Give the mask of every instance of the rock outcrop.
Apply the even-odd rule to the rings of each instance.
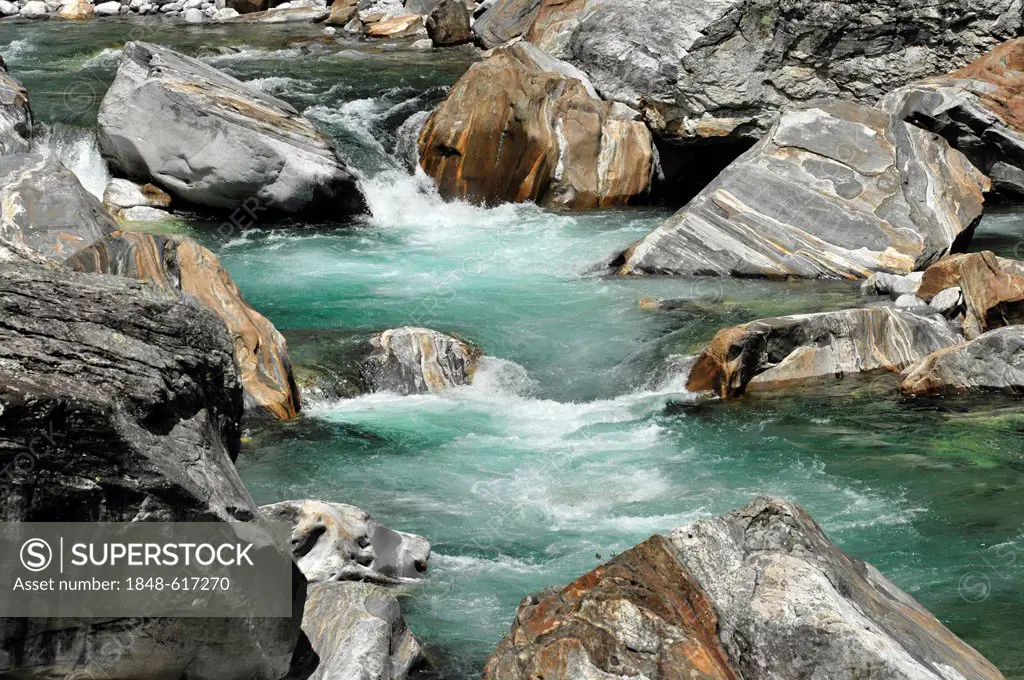
[[[27,153],[30,149],[30,143],[32,128],[32,120],[27,91],[20,82],[12,77],[6,71],[1,57],[0,60],[0,155],[16,153]]]
[[[434,46],[448,46],[466,43],[472,41],[471,24],[471,15],[465,4],[464,0],[442,0],[426,15],[425,26]]]
[[[985,392],[1003,392],[1016,395],[1024,395],[1024,326],[1017,325],[992,330],[967,343],[935,352],[922,361],[905,370],[901,377],[901,390],[905,396],[955,396]]]
[[[536,201],[542,205],[587,208],[626,204],[647,194],[655,164],[651,136],[635,110],[602,101],[583,73],[563,62],[559,62],[529,43],[520,42],[495,52],[469,69],[425,123],[419,138],[421,167],[435,180],[442,196],[484,203]]]
[[[328,582],[310,586],[303,619],[303,628],[318,659],[315,670],[307,680],[326,680],[357,679],[404,680],[421,677],[418,672],[426,667],[426,660],[419,644],[405,625],[397,599],[386,589],[372,584]]]
[[[77,253],[65,263],[75,271],[118,275],[148,281],[172,293],[190,296],[222,319],[232,340],[249,413],[283,419],[294,418],[301,407],[285,340],[269,321],[249,306],[227,272],[214,254],[185,236],[119,231],[111,234]]]
[[[100,148],[117,173],[140,183],[152,182],[182,202],[208,208],[234,210],[244,205],[252,212],[273,211],[296,213],[338,220],[364,210],[364,201],[354,178],[336,152],[328,138],[286,102],[253,89],[202,62],[159,46],[141,42],[126,43],[116,78],[101,102],[98,123]]]
[[[221,321],[211,312],[156,287],[124,278],[76,274],[60,267],[0,264],[0,466],[4,470],[5,491],[0,501],[0,519],[8,521],[253,521],[261,516],[231,462],[238,453],[242,396],[229,338]],[[104,657],[103,673],[110,677],[188,677],[200,680],[283,677],[288,672],[299,636],[305,581],[297,571],[293,579],[293,616],[282,618],[93,620],[20,618],[0,618],[0,674],[13,677],[74,677],[95,671],[94,652],[131,634],[132,644],[118,644],[119,654]]]
[[[403,327],[385,331],[371,339],[372,351],[362,365],[362,371],[367,385],[375,392],[387,391],[402,394],[413,394],[444,391],[449,388],[470,383],[481,353],[479,349],[457,339],[429,329],[410,327]]]
[[[759,139],[786,106],[823,97],[850,99],[870,105],[889,90],[967,62],[1000,42],[1018,36],[1024,23],[1019,3],[988,0],[978,3],[959,0],[927,5],[892,0],[827,3],[805,0],[785,3],[754,0],[718,0],[709,3],[692,0],[498,0],[473,26],[480,43],[489,49],[521,34],[557,58],[565,59],[589,75],[603,99],[620,102],[640,111],[656,133],[665,139],[702,142],[742,138]]]
[[[918,603],[870,565],[854,559],[837,549],[805,510],[793,504],[761,496],[739,511],[672,530],[666,537],[656,536],[624,553],[561,590],[527,598],[520,607],[511,636],[502,641],[485,668],[484,680],[508,680],[643,677],[653,680],[679,680],[727,678],[784,678],[788,680],[882,678],[897,680],[1003,680],[1002,674],[976,651],[955,636]]]
[[[934,77],[903,87],[885,96],[877,105],[911,123],[941,135],[991,178],[994,190],[1014,200],[1024,199],[1024,105],[1024,39],[1016,39],[1005,43],[964,68],[946,75]]]
[[[934,352],[963,342],[963,337],[939,316],[927,317],[889,307],[872,307],[763,319],[720,331],[692,366],[686,388],[693,392],[712,391],[723,398],[732,398],[751,391],[773,391],[809,381],[833,380],[847,375],[875,371],[899,372]]]
[[[421,536],[390,530],[361,509],[350,505],[312,500],[282,502],[260,507],[269,520],[289,522],[294,525],[291,542],[296,562],[310,583],[353,580],[392,584],[402,579],[421,577],[426,570],[431,551],[430,543]]]
[[[877,271],[906,274],[927,265],[967,244],[981,215],[988,180],[960,154],[939,137],[909,125],[881,111],[847,102],[830,101],[786,112],[763,140],[730,165],[685,207],[650,234],[631,246],[616,262],[619,274],[653,274],[862,279]]]
[[[74,174],[53,157],[36,154],[12,154],[0,156],[0,237],[25,244],[52,259],[61,261],[78,250],[118,228],[117,223],[100,202],[85,189]]]
[[[931,302],[944,291],[954,288],[960,289],[966,307],[962,324],[967,339],[972,339],[991,329],[1009,325],[1024,323],[1024,262],[995,256],[991,251],[980,253],[968,253],[947,258],[929,267],[924,273],[921,284],[915,294],[926,302]]]

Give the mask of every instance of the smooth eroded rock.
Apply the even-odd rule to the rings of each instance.
[[[834,380],[848,375],[873,371],[900,371],[936,351],[962,342],[964,338],[939,316],[927,317],[889,307],[872,307],[762,319],[720,331],[693,364],[686,388],[692,392],[712,391],[724,398],[735,397],[749,391],[775,391],[809,381]]]
[[[959,288],[963,296],[966,310],[963,326],[965,334],[970,340],[993,328],[1024,323],[1024,262],[995,256],[990,250],[979,253],[966,253],[947,258],[929,267],[924,273],[921,285],[917,292],[918,296],[930,303],[941,293],[950,288]]]
[[[6,72],[1,58],[0,60],[0,155],[19,153],[27,153],[30,149],[30,144],[32,129],[32,121],[28,93],[21,83]]]
[[[328,582],[310,586],[303,619],[303,629],[320,661],[308,680],[375,679],[398,680],[419,677],[418,672],[426,668],[426,661],[419,644],[406,626],[397,600],[387,589],[372,584]]]
[[[425,34],[422,16],[413,14],[404,14],[385,18],[372,24],[366,31],[368,36],[378,38],[399,38]]]
[[[427,32],[435,46],[448,46],[466,43],[472,41],[472,34],[470,29],[471,15],[465,4],[464,0],[441,0],[426,16],[425,24]]]
[[[988,180],[960,154],[939,137],[909,125],[878,110],[847,102],[829,101],[786,112],[762,141],[735,161],[685,207],[622,254],[618,262],[620,274],[653,274],[862,279],[877,271],[904,274],[921,269],[950,252],[965,248],[981,215]]]
[[[121,175],[141,183],[152,182],[183,202],[210,208],[233,210],[245,201],[255,201],[260,210],[296,213],[338,220],[364,210],[364,202],[355,179],[335,151],[329,139],[287,103],[256,90],[198,60],[149,43],[130,42],[125,45],[116,78],[102,101],[99,116],[99,142],[104,155]]]
[[[249,306],[227,272],[213,253],[185,236],[121,231],[113,233],[75,254],[65,263],[76,271],[117,275],[148,281],[169,292],[190,296],[215,313],[223,320],[232,341],[248,409],[280,419],[288,419],[297,416],[300,404],[285,340],[269,321]]]
[[[1024,393],[1024,326],[1018,325],[992,330],[967,343],[935,352],[919,363],[905,370],[901,377],[901,391],[908,396],[954,396],[980,392],[1002,392],[1019,395]]]
[[[933,131],[942,136],[992,179],[994,189],[1013,199],[1024,199],[1024,104],[1024,39],[1015,39],[998,46],[994,50],[963,68],[946,75],[933,77],[901,88],[885,96],[877,105],[917,126]]]
[[[402,394],[414,394],[443,391],[452,387],[470,384],[482,351],[464,342],[433,330],[413,327],[402,327],[385,331],[371,339],[372,352],[362,365],[362,371],[367,385],[375,392],[387,391]]]
[[[350,505],[311,500],[281,502],[261,507],[261,511],[270,520],[293,523],[292,548],[296,562],[310,583],[330,581],[366,581],[389,584],[405,578],[418,578],[426,571],[431,551],[429,542],[421,536],[390,530],[361,509]]]
[[[528,201],[575,208],[590,208],[626,204],[648,193],[654,165],[654,153],[650,134],[634,110],[601,101],[583,73],[550,57],[530,44],[521,42],[499,50],[470,68],[423,126],[419,141],[421,167],[435,180],[442,195],[487,204]]]
[[[159,208],[168,208],[172,202],[170,196],[158,187],[152,184],[139,185],[128,180],[114,178],[110,180],[104,191],[103,202],[106,207],[111,210],[116,210],[141,206]]]
[[[118,228],[117,223],[100,202],[84,188],[74,174],[53,157],[36,154],[12,154],[0,156],[0,237],[22,243],[57,261],[62,261],[80,249]]]

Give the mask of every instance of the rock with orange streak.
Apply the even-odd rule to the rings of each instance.
[[[384,391],[405,394],[437,393],[456,386],[470,384],[482,353],[478,348],[458,339],[430,329],[411,327],[403,327],[385,331],[372,338],[370,355],[362,362],[361,368],[364,381],[371,391],[380,392]]]
[[[962,321],[965,334],[970,340],[991,329],[1018,324],[1024,324],[1024,262],[1000,257],[989,251],[957,255],[947,258],[929,267],[925,272],[917,294],[923,301],[930,302],[943,290],[959,287],[962,292],[967,310]]]
[[[183,236],[120,231],[111,234],[67,259],[66,264],[77,271],[118,275],[148,281],[168,291],[190,296],[215,312],[224,322],[233,344],[241,378],[248,414],[283,419],[295,418],[301,407],[284,338],[268,320],[249,306],[227,272],[213,253],[192,240]]]
[[[648,194],[655,162],[651,135],[637,113],[625,106],[602,101],[583,72],[553,58],[528,42],[520,42],[497,50],[467,71],[424,125],[419,138],[421,166],[436,182],[442,196],[485,204],[534,201],[542,205],[575,208],[591,208],[626,204]]]

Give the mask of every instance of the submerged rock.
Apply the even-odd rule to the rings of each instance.
[[[466,43],[472,41],[472,34],[470,29],[471,15],[463,0],[440,0],[426,17],[425,26],[434,46],[448,46]]]
[[[0,237],[22,243],[57,261],[62,261],[77,251],[118,228],[117,223],[100,202],[84,188],[74,174],[53,157],[36,154],[11,154],[0,156]]]
[[[901,391],[908,396],[948,396],[963,395],[976,392],[1005,392],[1011,394],[1024,394],[1024,326],[1018,325],[992,330],[967,343],[935,352],[919,363],[905,370],[901,377]]]
[[[63,268],[0,264],[0,415],[0,466],[5,470],[5,492],[0,500],[0,518],[4,521],[252,521],[262,518],[231,462],[238,453],[242,396],[230,343],[222,322],[211,312],[154,286],[118,277],[77,275]],[[283,677],[289,668],[298,638],[305,580],[296,572],[293,585],[293,618],[146,618],[131,622],[72,619],[0,618],[0,675],[66,677],[95,672],[94,651],[115,643],[120,654],[104,656],[103,674],[113,677],[193,677],[199,680]],[[131,634],[132,645],[117,643]]]
[[[906,680],[1003,680],[998,670],[869,564],[853,559],[835,547],[806,511],[796,505],[761,496],[742,509],[719,518],[699,521],[645,541],[558,591],[541,593],[522,602],[510,635],[501,642],[485,668],[484,680],[511,680],[645,677],[651,680],[782,678],[788,680],[878,678]]]
[[[310,586],[304,612],[303,628],[318,659],[311,660],[317,667],[307,680],[377,679],[384,680],[403,680],[419,677],[418,672],[426,667],[426,660],[418,643],[406,626],[397,599],[384,588],[369,584],[328,582]]]
[[[223,319],[233,344],[248,410],[280,419],[294,418],[298,413],[300,404],[285,340],[269,321],[249,306],[215,254],[184,236],[121,231],[107,236],[69,258],[65,263],[76,271],[117,275],[148,281],[169,292],[190,296]]]
[[[1024,24],[1019,6],[1011,2],[954,0],[926,6],[894,0],[857,0],[838,4],[801,0],[786,3],[745,0],[648,0],[497,0],[477,21],[473,28],[481,45],[489,49],[521,35],[558,58],[568,61],[589,75],[603,98],[640,110],[654,131],[663,138],[697,143],[762,137],[786,106],[823,97],[850,99],[870,105],[890,90],[974,58],[997,43],[1017,36]]]
[[[995,190],[1013,199],[1024,199],[1024,104],[1024,39],[1016,39],[1005,43],[964,68],[946,75],[929,78],[899,89],[885,96],[878,106],[916,125],[941,135],[990,177]]]
[[[268,210],[339,219],[364,210],[364,201],[354,178],[333,148],[329,139],[287,103],[256,90],[198,60],[152,44],[131,41],[125,45],[116,78],[102,101],[99,116],[99,142],[104,155],[119,173],[138,182],[153,182],[181,201],[199,206],[232,210],[244,204],[258,212]]]
[[[6,72],[2,59],[0,59],[0,155],[19,153],[27,153],[30,149],[30,142],[32,130],[32,121],[28,93],[21,83]]]
[[[402,394],[413,394],[443,391],[455,386],[469,384],[476,369],[477,362],[482,353],[476,348],[455,338],[433,330],[413,327],[403,327],[382,332],[371,340],[372,350],[369,357],[361,364],[367,385],[375,392],[387,391]]]
[[[365,511],[350,505],[312,500],[282,502],[260,507],[269,520],[293,523],[292,548],[296,562],[310,583],[329,581],[367,581],[388,584],[395,583],[399,579],[421,577],[426,570],[431,551],[430,543],[421,536],[391,530],[374,519]]]
[[[964,332],[968,339],[972,339],[993,328],[1024,323],[1024,262],[998,257],[989,251],[978,253],[968,253],[947,258],[931,266],[925,272],[917,295],[930,304],[942,292],[951,288],[959,288],[963,296],[966,309],[963,325]]]
[[[419,140],[422,169],[436,181],[442,196],[489,204],[512,201],[535,201],[543,205],[588,208],[625,204],[648,193],[654,165],[654,153],[650,134],[633,109],[601,101],[585,75],[563,62],[556,61],[532,45],[521,42],[499,50],[467,71],[423,126]]]
[[[807,381],[838,379],[850,374],[884,370],[898,372],[938,350],[961,343],[963,339],[942,317],[927,317],[889,307],[865,308],[763,319],[720,331],[698,358],[690,372],[686,388],[693,392],[712,391],[724,398],[735,397],[750,391],[774,391]]]
[[[904,274],[920,269],[968,243],[981,213],[988,180],[944,140],[875,109],[847,102],[831,101],[786,113],[762,141],[730,165],[690,203],[646,237],[631,246],[617,261],[619,274],[655,274],[862,279],[877,271]]]

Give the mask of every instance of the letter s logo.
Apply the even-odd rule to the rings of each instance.
[[[23,566],[30,571],[35,572],[39,572],[47,568],[52,561],[52,550],[47,542],[41,539],[33,538],[25,542],[21,549],[20,556]]]

